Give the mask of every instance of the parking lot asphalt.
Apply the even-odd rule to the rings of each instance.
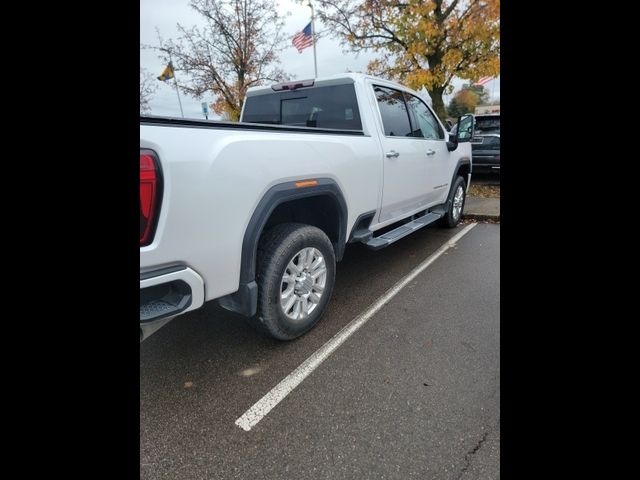
[[[293,478],[372,478],[499,479],[500,413],[499,224],[478,224],[395,296],[250,431],[243,431],[233,422],[334,335],[460,230],[430,226],[376,253],[360,245],[350,245],[337,270],[336,285],[330,307],[317,327],[297,341],[282,343],[256,334],[240,316],[223,310],[213,302],[170,323],[140,345],[140,475],[142,479]]]

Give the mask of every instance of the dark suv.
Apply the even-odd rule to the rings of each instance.
[[[500,114],[488,114],[486,115],[475,115],[475,133],[472,142],[472,154],[473,170],[480,172],[494,172],[499,173],[500,169]]]
[[[481,173],[492,172],[499,173],[500,169],[500,114],[487,114],[485,115],[475,115],[475,131],[473,139],[471,143],[472,147],[472,159],[473,171]],[[457,130],[457,124],[451,130],[450,134],[456,134]]]

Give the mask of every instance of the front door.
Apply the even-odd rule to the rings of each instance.
[[[426,191],[427,205],[429,207],[445,202],[449,191],[453,166],[449,164],[454,160],[447,148],[444,130],[438,121],[435,115],[421,99],[405,92],[405,97],[414,130],[414,135],[420,136],[422,144],[421,149],[426,152],[427,159],[426,163],[427,175],[426,187],[430,190]]]

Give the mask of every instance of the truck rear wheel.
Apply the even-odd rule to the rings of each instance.
[[[335,256],[331,242],[325,233],[316,227],[295,223],[284,223],[276,226],[264,233],[259,243],[257,264],[258,308],[256,316],[251,320],[258,329],[279,340],[291,340],[302,335],[313,327],[322,317],[331,296],[335,279]]]
[[[458,176],[453,184],[448,201],[448,208],[446,214],[439,221],[441,225],[450,228],[455,228],[461,219],[466,197],[466,184],[462,176]]]

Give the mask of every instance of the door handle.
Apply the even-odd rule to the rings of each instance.
[[[396,157],[396,159],[399,155],[399,152],[396,152],[395,150],[391,150],[385,154],[387,158]]]
[[[431,156],[435,154],[437,152],[434,150],[430,149],[426,151],[426,155],[429,156]]]

